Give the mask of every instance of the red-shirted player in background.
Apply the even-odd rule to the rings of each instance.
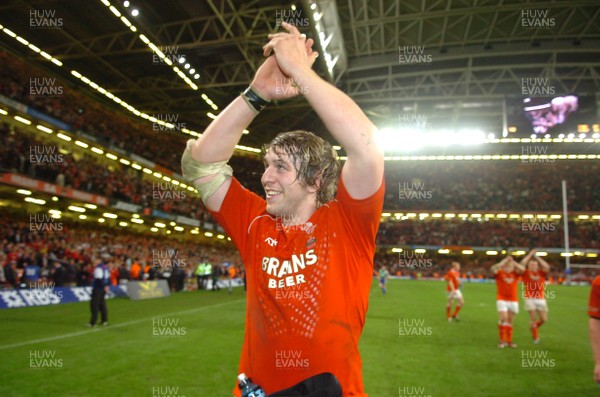
[[[451,263],[451,268],[444,277],[447,281],[446,289],[447,293],[447,302],[446,309],[447,319],[450,323],[452,320],[459,321],[458,314],[464,304],[464,300],[460,288],[461,284],[460,279],[460,264],[455,261]],[[451,316],[452,301],[456,302],[454,313]]]
[[[589,323],[590,341],[593,353],[593,356],[595,364],[593,376],[596,383],[600,386],[600,275],[593,280],[590,293],[588,313],[589,317]]]
[[[545,292],[546,278],[550,270],[549,264],[542,258],[536,255],[537,250],[533,249],[521,260],[521,265],[527,269],[522,274],[525,308],[528,312],[530,316],[530,328],[533,338],[535,344],[539,343],[539,327],[547,321],[548,306],[546,301]]]
[[[332,373],[339,380],[344,396],[365,397],[358,343],[364,325],[372,281],[375,241],[383,204],[383,154],[374,141],[375,127],[351,98],[318,76],[311,68],[317,56],[311,49],[313,41],[300,34],[294,26],[282,23],[287,32],[269,35],[270,41],[264,48],[264,55],[268,57],[258,70],[248,90],[234,100],[207,128],[198,140],[189,142],[182,158],[183,176],[197,187],[206,206],[229,235],[241,254],[247,274],[246,326],[239,368],[269,395],[297,384],[320,373]],[[348,155],[340,176],[336,154],[329,143],[307,131],[292,131],[279,134],[264,148],[264,171],[261,180],[267,200],[243,188],[227,165],[244,130],[269,101],[290,98],[301,93]],[[286,360],[284,355],[294,352],[298,359]],[[240,396],[240,390],[234,388],[234,395]]]
[[[507,346],[514,348],[517,346],[512,342],[513,332],[513,326],[514,318],[519,311],[518,292],[518,282],[519,276],[525,269],[510,256],[505,258],[490,268],[495,275],[497,290],[497,309],[499,317],[499,323],[498,323],[500,339],[498,347],[503,348]]]

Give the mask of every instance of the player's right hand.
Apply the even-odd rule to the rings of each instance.
[[[273,38],[271,41],[264,46],[264,55],[268,56],[264,63],[259,67],[251,84],[256,91],[267,100],[276,100],[287,99],[303,93],[297,83],[288,75],[284,73],[277,61],[277,56],[273,53],[274,49]],[[303,44],[305,52],[311,67],[318,54],[311,48],[314,44],[314,40],[303,35],[298,37]]]

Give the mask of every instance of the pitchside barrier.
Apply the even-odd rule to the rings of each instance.
[[[86,302],[91,300],[92,287],[55,287],[50,283],[39,282],[35,288],[12,289],[0,290],[0,309],[53,305],[76,302]],[[110,286],[110,289],[105,298],[110,299],[117,297],[122,298],[129,298],[133,300],[157,298],[170,296],[170,292],[167,280],[161,279],[162,280],[139,281],[130,281],[126,284],[115,286]],[[226,279],[220,279],[217,283],[218,287],[222,289],[227,289],[230,282]],[[236,278],[232,280],[232,287],[240,287],[244,285],[243,279]],[[209,280],[207,288],[212,290],[212,280]]]
[[[92,287],[50,287],[46,288],[30,288],[0,291],[0,309],[40,306],[53,305],[74,302],[85,302],[91,300]],[[127,297],[127,287],[123,285],[118,286],[111,286],[109,291],[106,296],[107,300],[116,297]]]
[[[157,298],[170,296],[170,292],[169,287],[166,280],[160,279],[161,280],[138,281],[131,281],[127,284],[128,288],[128,294],[131,300],[137,300]]]

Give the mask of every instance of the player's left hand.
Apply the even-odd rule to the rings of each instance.
[[[598,363],[595,365],[594,372],[594,380],[600,387],[600,363]]]
[[[274,53],[279,67],[286,76],[293,78],[302,70],[311,69],[315,61],[318,56],[318,52],[312,50],[312,44],[314,43],[312,39],[307,39],[305,35],[301,34],[297,28],[289,23],[283,22],[282,25],[287,32],[281,32],[267,35],[270,40],[263,48],[263,55],[267,57]]]

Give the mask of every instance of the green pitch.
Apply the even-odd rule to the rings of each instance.
[[[229,396],[235,379],[244,326],[244,293],[238,287],[231,296],[224,291],[179,293],[167,298],[137,302],[121,299],[108,301],[110,326],[93,329],[83,327],[89,316],[89,304],[70,304],[48,307],[0,310],[0,396],[203,396]],[[550,286],[549,322],[540,329],[541,344],[533,346],[528,328],[528,315],[522,307],[516,321],[514,339],[517,349],[498,349],[495,304],[495,288],[493,284],[464,284],[463,291],[466,302],[458,323],[447,323],[445,316],[445,293],[441,282],[391,280],[385,298],[374,282],[366,326],[360,344],[362,354],[366,389],[371,397],[422,396],[442,397],[463,396],[599,396],[600,388],[593,384],[591,351],[589,346],[586,310],[589,287]]]

